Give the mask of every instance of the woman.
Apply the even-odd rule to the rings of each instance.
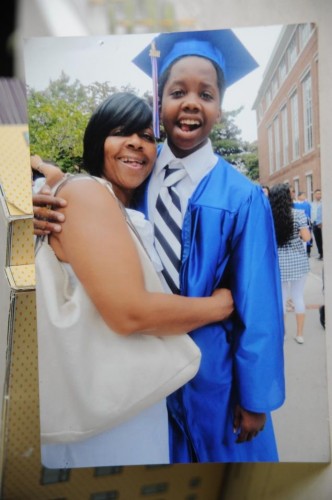
[[[62,262],[68,271],[81,282],[102,318],[110,328],[123,335],[130,335],[137,332],[153,335],[175,335],[212,322],[223,320],[230,315],[234,306],[229,290],[218,290],[210,298],[190,298],[161,293],[150,293],[146,291],[137,252],[119,204],[130,206],[135,190],[149,176],[156,157],[155,141],[151,126],[152,118],[151,110],[145,102],[130,93],[118,93],[105,100],[93,114],[87,126],[84,136],[83,169],[94,176],[101,177],[110,182],[117,199],[101,184],[90,179],[74,177],[61,188],[61,197],[67,201],[67,206],[61,209],[65,217],[61,232],[49,235],[49,242],[58,260]],[[100,435],[75,444],[60,444],[42,445],[42,463],[49,467],[68,467],[118,465],[168,462],[168,433],[165,401],[161,401],[128,422]],[[153,238],[149,224],[139,213],[128,211],[133,223],[141,234],[154,262],[160,267],[160,262],[153,249]]]
[[[271,188],[269,198],[271,205],[275,225],[282,284],[282,290],[284,313],[286,313],[286,305],[289,294],[293,303],[296,316],[297,331],[295,339],[298,344],[304,344],[303,332],[305,317],[304,288],[307,275],[309,271],[309,263],[306,251],[303,243],[310,240],[310,232],[307,222],[307,218],[303,211],[293,208],[293,204],[289,186],[286,184],[279,184]]]

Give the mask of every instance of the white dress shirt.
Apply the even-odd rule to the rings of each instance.
[[[188,174],[177,184],[177,190],[179,194],[181,202],[181,209],[183,216],[187,208],[188,200],[201,180],[216,164],[218,160],[217,156],[214,154],[211,142],[209,140],[205,145],[193,153],[184,158],[176,158],[170,149],[166,140],[164,143],[162,149],[157,159],[148,188],[148,218],[153,224],[156,201],[161,187],[163,183],[164,177],[163,168],[167,165],[174,167],[181,164]]]
[[[311,204],[311,219],[312,223],[315,223],[317,218],[318,209],[321,204],[321,201],[313,201]]]

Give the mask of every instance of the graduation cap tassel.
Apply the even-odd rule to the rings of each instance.
[[[153,129],[155,137],[158,139],[160,138],[159,113],[158,90],[158,67],[157,58],[160,57],[160,51],[157,50],[153,40],[151,44],[151,49],[149,53],[151,60],[152,71],[153,93]]]

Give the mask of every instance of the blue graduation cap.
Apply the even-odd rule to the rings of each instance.
[[[206,58],[217,64],[223,72],[225,80],[225,86],[228,87],[258,67],[258,64],[248,51],[232,31],[228,29],[214,30],[181,32],[163,33],[155,37],[151,45],[147,46],[134,58],[132,62],[153,79],[153,93],[155,128],[155,134],[159,138],[158,107],[158,79],[171,64],[179,58],[186,56],[198,56]]]

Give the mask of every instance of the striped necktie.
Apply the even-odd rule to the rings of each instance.
[[[176,188],[177,183],[185,177],[186,173],[185,169],[181,167],[177,168],[170,168],[168,165],[164,168],[165,172],[164,181],[156,202],[156,210],[154,219],[155,241],[156,248],[164,267],[162,273],[169,287],[173,293],[179,294],[179,274],[181,263],[181,241],[182,219],[181,207],[179,195]]]

